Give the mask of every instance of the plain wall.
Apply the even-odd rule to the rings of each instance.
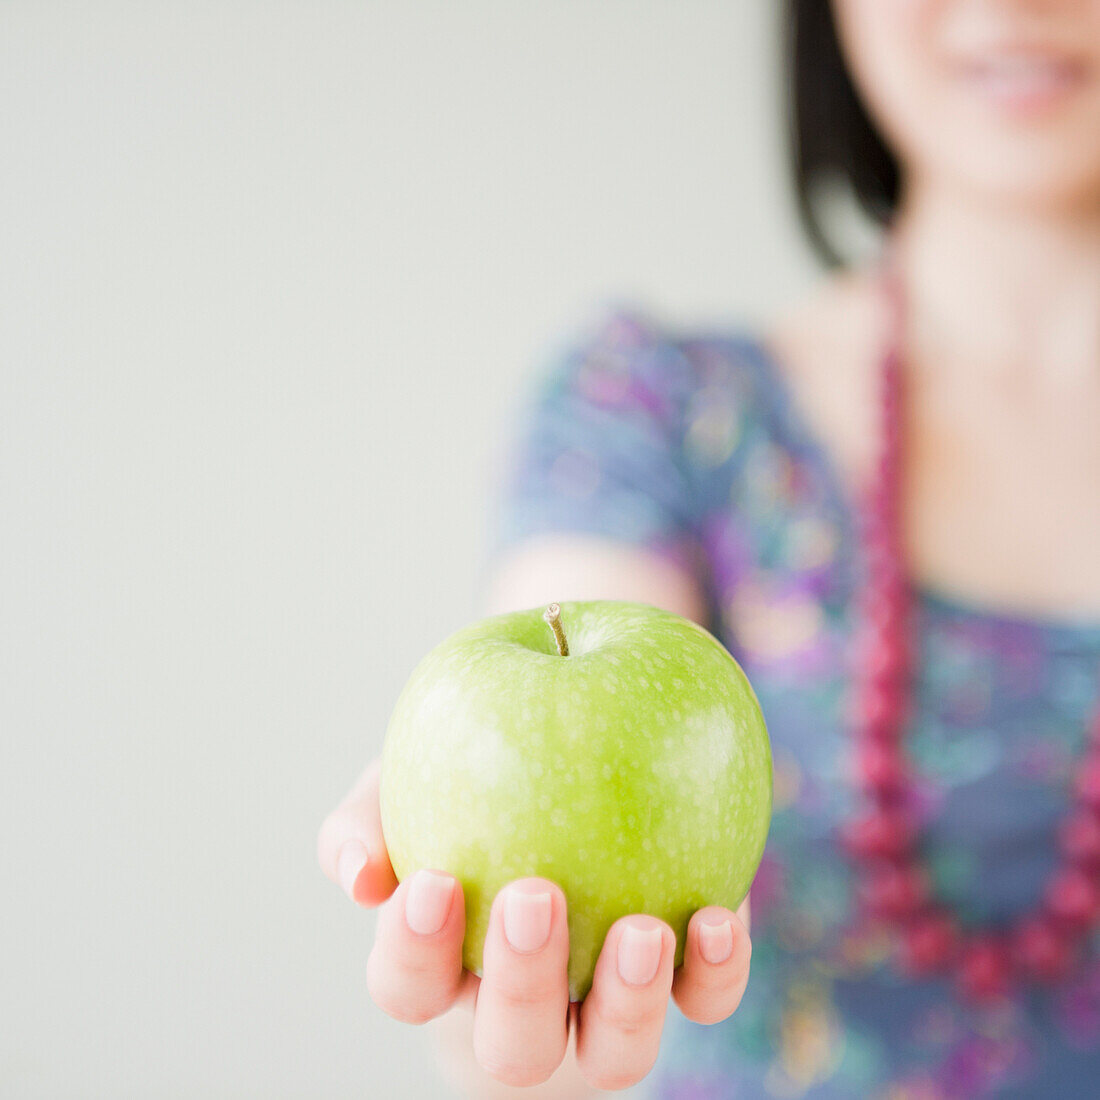
[[[353,3],[4,3],[0,9],[0,714],[3,893],[0,1094],[24,1097],[426,1097],[446,1095],[426,1052],[426,1032],[390,1021],[367,998],[363,974],[375,917],[348,904],[315,866],[316,827],[360,767],[379,751],[389,710],[412,665],[429,647],[478,614],[492,502],[512,413],[548,346],[610,299],[639,303],[667,323],[758,326],[818,278],[797,230],[784,160],[775,0],[393,0]]]

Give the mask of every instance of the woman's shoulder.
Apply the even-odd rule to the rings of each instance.
[[[571,394],[594,404],[626,412],[647,411],[667,422],[692,417],[704,408],[736,402],[748,409],[768,402],[781,381],[779,368],[765,328],[745,318],[734,316],[686,319],[645,299],[616,297],[601,299],[563,326],[548,347],[538,383],[546,396]]]
[[[544,364],[535,377],[535,406],[543,420],[550,418],[575,434],[584,433],[589,450],[621,439],[624,449],[636,446],[643,437],[674,455],[703,458],[709,466],[719,452],[730,458],[733,438],[747,422],[763,420],[776,395],[776,376],[758,329],[738,320],[686,321],[639,297],[600,299],[563,327],[546,351]]]
[[[886,318],[870,272],[855,269],[825,276],[795,301],[762,320],[732,315],[686,320],[644,298],[606,298],[596,303],[572,334],[569,357],[575,370],[623,379],[633,377],[647,389],[688,400],[712,400],[724,386],[740,390],[742,399],[776,400],[778,390],[788,390],[797,405],[809,408],[823,405],[834,412],[860,402],[874,374],[867,367],[874,362]]]
[[[825,277],[811,292],[764,324],[734,317],[685,320],[640,297],[604,297],[560,329],[558,340],[551,343],[545,368],[536,373],[534,403],[538,438],[569,439],[576,450],[621,452],[622,463],[637,463],[636,454],[661,449],[675,465],[709,480],[736,477],[755,456],[766,466],[776,449],[824,470],[834,485],[854,484],[871,433],[875,334],[882,323],[869,279],[857,273]]]
[[[840,270],[817,281],[808,291],[763,320],[732,315],[686,320],[642,297],[606,297],[596,302],[569,336],[582,357],[643,369],[678,359],[689,359],[703,382],[728,359],[735,365],[758,366],[763,359],[769,369],[778,370],[790,384],[801,387],[828,375],[830,387],[848,377],[853,381],[874,350],[885,323],[883,304],[870,269]]]
[[[836,272],[817,283],[810,292],[777,314],[769,323],[759,341],[775,371],[790,406],[843,480],[853,485],[870,460],[869,448],[875,436],[872,418],[877,407],[875,392],[879,365],[888,333],[887,306],[872,268]]]

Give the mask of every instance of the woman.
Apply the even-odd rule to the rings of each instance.
[[[526,879],[498,896],[482,981],[461,971],[462,899],[449,876],[424,872],[401,884],[381,913],[370,968],[371,994],[399,1019],[428,1020],[459,1002],[476,1010],[448,1016],[450,1059],[471,1091],[544,1082],[546,1096],[628,1086],[653,1068],[670,993],[693,1026],[675,1017],[655,1078],[664,1096],[930,1097],[1095,1095],[1100,1063],[1100,969],[1094,933],[1100,914],[1100,297],[1100,1],[1063,0],[795,0],[789,5],[795,161],[804,224],[834,270],[815,293],[760,335],[666,332],[643,314],[620,310],[566,349],[538,404],[518,457],[491,603],[498,610],[586,596],[642,600],[697,618],[722,637],[747,670],[767,715],[775,760],[775,812],[767,852],[752,891],[753,977],[747,988],[750,915],[709,907],[692,917],[684,966],[672,973],[672,932],[652,917],[626,917],[608,935],[590,997],[567,1011],[565,899],[553,883]],[[321,830],[320,861],[360,904],[378,904],[395,888],[378,827],[376,764]],[[874,263],[837,265],[819,220],[816,185],[826,171],[846,182],[887,232]]]

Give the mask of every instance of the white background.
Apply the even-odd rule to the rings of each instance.
[[[639,303],[664,322],[758,326],[818,277],[797,230],[785,169],[775,0],[394,0],[353,3],[3,4],[0,8],[0,801],[3,905],[0,1094],[25,1097],[403,1097],[444,1095],[422,1031],[392,1022],[367,1000],[363,974],[375,918],[350,906],[314,865],[319,820],[381,743],[389,708],[413,664],[431,645],[478,614],[491,506],[511,414],[549,344],[610,299]]]

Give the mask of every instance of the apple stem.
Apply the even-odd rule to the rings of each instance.
[[[546,609],[543,615],[544,620],[548,623],[553,632],[559,656],[565,657],[569,655],[568,644],[563,631],[560,618],[560,606],[556,603],[551,603]]]

